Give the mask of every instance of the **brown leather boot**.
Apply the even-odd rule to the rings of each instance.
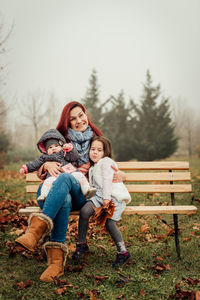
[[[51,219],[46,215],[42,213],[34,213],[30,215],[28,222],[28,228],[26,233],[20,237],[15,240],[15,242],[16,242],[22,246],[33,252],[34,251],[39,240],[45,236],[46,234],[50,232],[53,227],[53,223]]]
[[[56,242],[48,242],[44,244],[44,248],[48,258],[48,267],[42,274],[40,278],[41,281],[50,282],[48,281],[53,281],[53,277],[58,277],[64,274],[64,267],[66,262],[68,251],[68,249],[66,245],[62,243]]]

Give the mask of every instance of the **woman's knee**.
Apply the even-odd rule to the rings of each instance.
[[[62,180],[66,181],[71,179],[72,177],[73,176],[69,173],[64,173],[60,174],[56,181],[64,181]]]
[[[66,184],[70,186],[79,186],[80,188],[80,183],[78,181],[72,174],[68,173],[62,173],[57,179],[53,184],[56,183],[61,185],[64,184],[64,185]]]
[[[64,202],[64,207],[68,207],[72,208],[72,198],[70,194],[66,195]]]

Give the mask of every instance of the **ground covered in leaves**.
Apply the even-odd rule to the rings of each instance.
[[[125,216],[118,224],[124,237],[126,245],[132,257],[126,265],[118,269],[113,269],[111,264],[116,254],[116,249],[105,229],[95,225],[95,221],[91,219],[88,235],[88,244],[91,252],[79,263],[73,263],[71,256],[75,248],[77,233],[77,217],[71,217],[67,237],[69,253],[64,275],[60,278],[55,278],[52,283],[39,282],[40,274],[45,270],[47,263],[41,244],[33,254],[14,244],[15,238],[25,232],[27,224],[27,218],[17,216],[19,208],[29,205],[35,205],[34,194],[31,198],[25,194],[25,179],[15,171],[10,170],[0,171],[0,264],[1,268],[0,277],[0,299],[89,299],[93,300],[98,299],[185,299],[200,299],[200,178],[200,165],[197,161],[193,164],[192,172],[194,196],[193,204],[199,209],[197,215],[179,217],[179,229],[182,260],[177,259],[174,241],[173,223],[172,216]],[[133,198],[131,205],[142,203],[163,203],[167,201],[165,195],[141,195]],[[186,198],[180,195],[176,203],[191,204],[191,195]]]

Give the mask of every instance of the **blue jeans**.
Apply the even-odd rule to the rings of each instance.
[[[43,213],[51,218],[53,222],[54,226],[51,232],[51,241],[54,241],[64,243],[66,239],[66,234],[68,225],[69,215],[71,210],[80,210],[81,208],[86,202],[85,198],[81,191],[80,184],[77,179],[74,178],[71,174],[67,173],[63,173],[55,180],[45,200],[46,201],[38,201],[38,204],[42,210],[42,214]],[[38,189],[37,196],[40,196],[41,187]]]

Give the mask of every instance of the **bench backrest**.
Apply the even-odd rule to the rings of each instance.
[[[127,188],[130,193],[187,193],[192,191],[191,182],[191,175],[189,171],[189,163],[182,161],[178,161],[150,162],[135,162],[119,162],[117,163],[120,170],[127,172],[127,177],[126,184]],[[26,185],[26,191],[29,193],[36,193],[40,180],[35,173],[30,173],[26,175],[26,181],[28,182],[37,183],[33,185]]]

